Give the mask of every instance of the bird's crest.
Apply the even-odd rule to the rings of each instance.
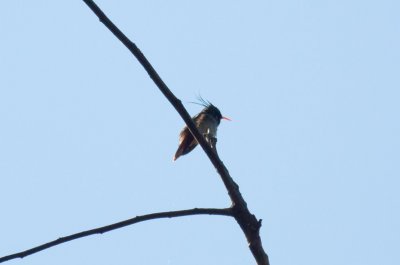
[[[200,102],[188,102],[191,103],[196,104],[207,108],[208,107],[213,106],[213,105],[210,101],[206,100],[199,95],[198,97],[197,95],[197,100]]]

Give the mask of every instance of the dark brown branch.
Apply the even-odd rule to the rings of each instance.
[[[208,208],[195,208],[186,210],[174,211],[155,213],[139,216],[133,218],[109,225],[85,231],[77,233],[67,236],[59,238],[58,239],[38,246],[24,251],[6,256],[0,258],[0,263],[13,259],[25,257],[52,247],[60,244],[80,238],[85,237],[96,234],[101,234],[117,229],[137,223],[150,220],[164,218],[170,218],[186,216],[193,215],[213,215],[232,216],[233,214],[231,208],[222,209]]]
[[[247,239],[251,251],[256,260],[258,265],[269,265],[268,257],[263,249],[261,240],[259,234],[259,230],[261,226],[261,220],[258,220],[249,210],[246,203],[241,194],[238,186],[231,177],[227,169],[219,158],[217,152],[216,154],[195,126],[190,116],[179,99],[177,99],[160,77],[150,63],[137,46],[124,35],[108,18],[92,0],[83,0],[98,17],[101,22],[127,47],[142,65],[160,90],[175,108],[185,122],[189,129],[201,146],[218,172],[227,190],[232,202],[232,207],[234,211],[234,217],[242,229]]]
[[[238,185],[234,182],[225,166],[219,158],[217,153],[212,149],[204,138],[199,132],[192,121],[190,116],[182,104],[180,100],[176,98],[163,81],[146,58],[134,43],[129,40],[107,17],[92,0],[83,0],[99,18],[104,25],[127,47],[142,65],[160,90],[175,108],[185,122],[189,129],[201,146],[218,172],[227,190],[232,202],[232,207],[228,209],[214,209],[214,213],[207,212],[201,213],[190,213],[193,214],[215,214],[233,216],[241,227],[247,239],[251,251],[256,260],[258,265],[269,265],[268,257],[263,249],[259,234],[259,230],[261,226],[261,220],[259,220],[248,210],[247,205],[240,192]],[[112,225],[86,231],[62,238],[22,252],[0,258],[0,262],[16,258],[21,258],[62,243],[93,234],[102,233],[145,220],[140,218],[152,216],[152,215],[138,217]],[[189,215],[188,212],[182,211],[176,212],[168,212],[169,215],[155,217],[158,218],[173,217]],[[167,214],[165,213],[160,213],[154,215]],[[199,210],[201,209],[187,210],[188,211]],[[174,213],[178,215],[170,215]],[[154,217],[149,219],[155,219]]]

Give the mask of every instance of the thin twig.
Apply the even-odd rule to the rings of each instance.
[[[230,208],[221,209],[211,208],[195,208],[193,209],[155,213],[139,216],[119,222],[105,226],[77,233],[67,236],[59,238],[55,240],[35,247],[24,251],[6,256],[0,258],[0,263],[13,259],[25,257],[52,247],[60,244],[80,238],[85,237],[96,234],[101,234],[117,229],[137,223],[150,220],[165,218],[170,218],[186,216],[195,215],[213,215],[232,216],[232,209]]]
[[[231,177],[227,169],[219,158],[218,154],[210,146],[197,129],[188,113],[181,102],[169,89],[146,58],[135,44],[128,39],[108,18],[92,0],[83,0],[99,18],[104,25],[127,47],[142,65],[160,90],[177,111],[185,122],[191,132],[203,149],[221,177],[231,199],[232,207],[228,209],[221,209],[219,215],[224,215],[233,216],[239,224],[247,239],[251,251],[256,260],[258,265],[269,265],[268,257],[263,248],[259,232],[261,225],[261,220],[258,220],[249,210],[246,203],[241,194],[238,186]],[[0,258],[0,262],[16,258],[21,258],[45,249],[80,237],[87,236],[86,233],[95,234],[101,232],[96,229],[93,229],[56,240],[26,251]],[[108,231],[128,225],[124,222],[116,223],[120,225],[109,229],[112,225],[103,227]],[[199,214],[212,214],[210,213],[196,213]],[[166,217],[177,217],[175,216],[163,216]],[[188,214],[178,215],[181,216]]]

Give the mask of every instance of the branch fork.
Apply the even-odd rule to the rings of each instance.
[[[261,220],[258,220],[249,210],[246,203],[239,190],[239,186],[234,182],[225,166],[220,159],[216,150],[216,139],[207,139],[199,132],[182,103],[170,90],[160,77],[147,59],[136,45],[116,27],[113,23],[92,0],[82,0],[96,14],[99,19],[131,52],[142,65],[159,89],[173,106],[185,122],[190,131],[201,146],[218,172],[227,190],[231,200],[232,204],[230,208],[220,209],[198,208],[187,210],[169,212],[155,213],[136,217],[110,225],[78,233],[55,240],[28,250],[0,258],[0,263],[12,259],[24,257],[62,243],[90,235],[106,232],[136,223],[148,220],[160,218],[168,218],[198,214],[221,215],[234,217],[241,228],[247,239],[251,251],[258,265],[269,265],[269,259],[263,248],[259,232],[261,225]]]

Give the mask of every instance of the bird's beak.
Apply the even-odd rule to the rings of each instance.
[[[223,117],[221,118],[229,121],[233,121],[231,119],[226,117],[222,116]]]

